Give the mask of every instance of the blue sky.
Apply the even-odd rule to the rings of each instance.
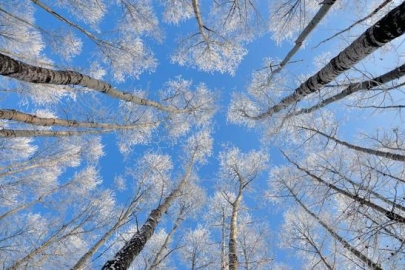
[[[161,44],[152,39],[146,38],[146,43],[151,48],[160,63],[154,73],[144,73],[136,80],[129,79],[124,83],[117,83],[107,76],[106,81],[112,82],[119,90],[128,91],[134,88],[147,89],[150,98],[157,99],[158,92],[168,80],[180,75],[183,79],[191,79],[195,85],[204,83],[218,94],[218,102],[219,108],[214,118],[213,130],[214,142],[214,154],[199,171],[199,176],[209,196],[214,192],[212,182],[216,176],[218,165],[217,155],[222,149],[222,145],[231,144],[237,146],[244,152],[254,149],[261,149],[265,147],[260,143],[260,132],[254,129],[249,130],[244,127],[228,123],[226,116],[232,93],[236,91],[245,91],[251,77],[252,71],[262,68],[263,58],[268,57],[282,59],[293,46],[292,42],[284,41],[281,46],[277,46],[270,38],[269,34],[262,35],[246,46],[249,52],[236,71],[235,75],[212,73],[204,73],[194,69],[177,65],[170,62],[169,55],[176,47],[176,39],[182,34],[196,31],[195,19],[191,19],[177,26],[162,24],[165,34],[165,38]],[[104,181],[103,185],[109,188],[114,188],[114,178],[124,173],[126,167],[130,165],[146,151],[157,149],[174,156],[174,160],[178,162],[181,154],[177,147],[173,147],[165,142],[152,143],[147,145],[136,146],[129,157],[124,158],[119,151],[116,144],[116,138],[114,134],[103,135],[105,155],[98,166]],[[342,12],[327,17],[326,23],[321,25],[309,38],[308,45],[297,53],[292,60],[301,61],[285,67],[290,75],[311,75],[317,71],[313,64],[312,59],[317,55],[330,49],[332,58],[338,53],[342,46],[331,41],[317,49],[310,49],[314,44],[331,35],[332,31],[342,28],[341,21],[351,21],[347,18],[342,19]],[[354,130],[369,130],[373,127],[387,123],[387,119],[399,120],[389,113],[374,116],[369,113],[361,113],[355,112],[346,123],[343,129],[347,138],[354,138],[358,132],[350,132]],[[276,244],[278,226],[282,223],[282,212],[274,214],[270,204],[259,205],[258,215],[266,215],[274,236],[271,242]],[[89,59],[93,53],[93,44],[87,40],[84,44],[81,56],[74,58],[72,62],[66,64],[75,67],[88,68],[90,64]],[[274,255],[277,261],[285,263],[295,268],[300,264],[299,260],[295,257],[291,259],[288,251],[274,247]],[[45,28],[51,25],[56,28],[65,26],[41,10],[36,10],[37,23]],[[270,166],[283,164],[285,162],[275,147],[269,147]],[[267,188],[268,173],[264,172],[255,182],[255,189],[261,192]],[[20,107],[24,111],[30,111],[35,106],[18,103],[14,98],[9,100],[7,105]],[[54,60],[57,65],[61,63],[59,57],[54,54],[46,47],[43,53]],[[126,202],[128,192],[117,192],[117,199]],[[268,19],[267,6],[263,0],[259,9],[265,12],[264,19]],[[251,197],[247,196],[246,204],[254,207],[257,203]],[[74,174],[77,168],[66,171],[63,177],[67,178]],[[388,63],[395,60],[395,55],[388,55],[383,63]],[[101,97],[107,103],[117,107],[117,102]],[[368,71],[379,74],[380,70],[387,70],[376,67]],[[187,226],[196,226],[197,221],[188,221]],[[57,9],[63,15],[70,16],[61,9]],[[100,27],[102,32],[104,25],[109,25],[107,20]],[[359,118],[368,120],[372,117],[373,121],[358,121]],[[397,49],[402,50],[404,44],[398,44]],[[158,17],[160,11],[162,7],[157,7]],[[340,105],[332,105],[339,109]],[[177,163],[176,170],[180,169]],[[346,118],[346,113],[341,115]],[[109,20],[115,20],[114,16]]]

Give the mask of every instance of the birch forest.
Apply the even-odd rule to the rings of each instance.
[[[82,0],[0,0],[0,269],[101,269],[105,270],[212,269],[282,270],[309,269],[405,269],[405,77],[405,1],[398,0]]]

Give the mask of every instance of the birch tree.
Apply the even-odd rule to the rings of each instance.
[[[183,188],[187,183],[192,175],[192,170],[195,162],[203,161],[206,155],[210,154],[211,140],[207,132],[201,132],[190,138],[188,143],[185,147],[185,151],[188,151],[189,160],[182,178],[168,195],[163,200],[161,204],[159,204],[157,208],[151,211],[146,221],[139,231],[134,234],[130,240],[116,254],[114,258],[106,262],[102,269],[127,269],[135,257],[140,253],[144,246],[154,233],[154,231],[162,216],[169,208],[177,197],[180,196]]]
[[[230,220],[229,245],[229,269],[237,269],[239,264],[237,243],[238,233],[238,215],[240,208],[242,197],[244,192],[261,171],[265,169],[267,161],[267,156],[263,153],[253,151],[243,155],[237,148],[232,148],[226,151],[225,151],[220,154],[220,166],[219,177],[224,181],[228,181],[228,183],[224,183],[223,194],[225,198],[231,206],[232,210]]]
[[[397,25],[402,24],[403,16],[401,15],[405,5],[402,4],[392,10],[384,17],[375,24],[369,28],[347,48],[341,52],[319,71],[308,79],[297,88],[295,89],[293,93],[283,98],[277,103],[267,108],[257,115],[252,115],[249,113],[250,109],[246,108],[240,97],[235,96],[233,103],[230,108],[229,117],[232,121],[236,122],[245,123],[244,118],[255,120],[259,120],[268,118],[277,113],[298,102],[307,96],[321,89],[342,73],[347,70],[370,54],[378,48],[403,34],[403,29]],[[261,108],[256,105],[252,105],[256,110]]]
[[[303,268],[326,269],[344,268],[403,269],[405,249],[405,172],[403,167],[405,143],[402,116],[404,104],[404,50],[405,2],[384,0],[326,1],[284,0],[280,1],[218,0],[212,2],[193,0],[86,0],[9,0],[0,5],[0,264],[9,269],[35,268],[172,269],[289,269]],[[267,189],[263,184],[262,171],[270,170]],[[286,247],[294,251],[288,259]]]

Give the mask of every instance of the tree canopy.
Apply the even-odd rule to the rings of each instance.
[[[405,56],[405,2],[397,0],[229,0],[202,1],[196,0],[9,0],[0,2],[0,262],[4,269],[399,269],[405,268],[405,131],[403,127]]]

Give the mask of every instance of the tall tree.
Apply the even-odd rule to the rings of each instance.
[[[252,151],[246,154],[241,153],[238,148],[231,148],[225,151],[220,154],[220,167],[219,176],[224,182],[222,189],[223,195],[230,205],[232,210],[230,220],[229,245],[229,269],[238,269],[239,262],[238,257],[237,239],[238,237],[238,216],[240,209],[242,198],[244,192],[261,171],[265,169],[267,165],[267,157],[263,152]]]
[[[169,208],[181,193],[183,188],[191,178],[192,174],[192,170],[196,162],[204,160],[207,154],[210,154],[212,141],[208,132],[200,132],[189,139],[188,144],[186,145],[184,150],[187,154],[189,158],[188,165],[186,163],[185,172],[181,179],[170,193],[164,199],[156,209],[152,210],[143,226],[132,237],[117,253],[114,258],[106,262],[102,269],[127,269],[130,265],[135,257],[140,253],[144,246],[154,233],[154,231],[162,216]]]
[[[405,140],[402,118],[404,99],[403,32],[405,28],[405,3],[401,1],[373,0],[309,0],[258,1],[254,0],[158,0],[85,0],[11,0],[0,3],[0,263],[5,269],[45,268],[164,269],[190,268],[195,269],[262,269],[313,268],[318,269],[353,268],[404,269],[405,184]],[[269,153],[272,157],[268,189],[263,186],[261,172],[267,168]],[[294,248],[291,258],[284,256],[285,248]],[[264,66],[254,71],[259,59],[263,59]],[[243,126],[227,125],[224,111],[229,121]],[[263,191],[273,204],[263,200]]]
[[[268,118],[275,114],[300,101],[305,97],[321,89],[345,71],[385,44],[402,35],[405,29],[399,25],[405,25],[405,16],[403,16],[405,8],[405,3],[403,3],[392,10],[383,18],[369,28],[349,46],[341,52],[319,71],[308,79],[297,88],[295,89],[293,93],[283,98],[277,103],[267,108],[262,112],[253,116],[246,108],[238,106],[245,105],[236,98],[230,108],[230,118],[235,122],[244,122],[243,118],[255,120],[259,120]]]

